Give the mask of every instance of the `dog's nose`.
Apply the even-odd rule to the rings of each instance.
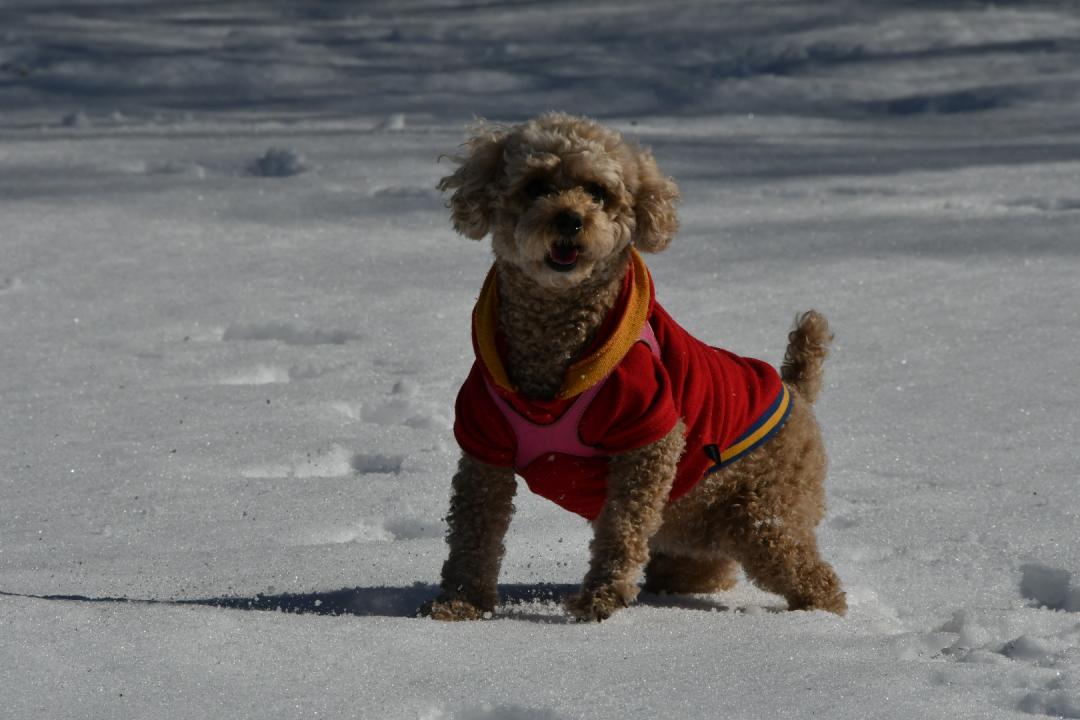
[[[554,224],[557,230],[565,237],[573,237],[580,233],[583,227],[583,220],[580,214],[572,211],[564,210],[555,217]]]

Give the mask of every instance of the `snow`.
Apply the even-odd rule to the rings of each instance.
[[[250,163],[248,167],[248,172],[253,175],[264,177],[287,177],[307,171],[309,167],[303,156],[286,148],[270,148],[261,156]]]
[[[568,718],[965,718],[1080,717],[1080,503],[1076,500],[1080,393],[1073,376],[1080,344],[1080,15],[1072,2],[588,3],[185,3],[12,0],[0,9],[0,716],[64,718],[347,717],[478,720],[562,720]],[[783,600],[746,585],[712,596],[649,596],[601,625],[572,624],[558,604],[585,573],[589,529],[580,519],[520,490],[502,575],[503,604],[489,621],[444,625],[413,616],[436,593],[455,446],[450,431],[455,393],[471,362],[468,316],[491,258],[487,246],[454,237],[436,185],[475,116],[514,122],[551,108],[594,115],[649,145],[683,191],[682,230],[669,250],[649,260],[664,306],[700,338],[778,363],[791,318],[810,306],[827,313],[838,335],[818,413],[830,452],[829,509],[819,542],[849,590],[849,616],[783,611]]]

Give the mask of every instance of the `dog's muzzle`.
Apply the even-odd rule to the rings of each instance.
[[[580,249],[574,238],[583,230],[583,217],[576,212],[564,210],[555,217],[553,224],[561,238],[552,245],[545,260],[548,267],[558,272],[569,272],[575,268],[578,260]]]

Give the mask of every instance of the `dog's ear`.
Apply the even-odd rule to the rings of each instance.
[[[642,149],[638,154],[638,187],[634,195],[634,209],[636,225],[633,235],[633,243],[643,252],[659,252],[666,248],[673,238],[679,225],[675,209],[675,205],[679,198],[679,192],[674,180],[661,174],[653,156],[648,150]]]
[[[453,174],[442,178],[437,186],[440,191],[454,190],[448,205],[455,230],[468,238],[479,240],[486,235],[490,227],[494,200],[499,195],[495,183],[503,164],[503,151],[507,133],[501,129],[482,124],[465,144],[468,151],[467,156],[452,158],[461,165]]]

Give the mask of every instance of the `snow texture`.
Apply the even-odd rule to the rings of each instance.
[[[248,172],[253,175],[264,177],[288,177],[302,173],[308,169],[308,165],[303,156],[291,150],[283,148],[270,148],[261,156],[248,165]]]
[[[0,716],[16,718],[329,718],[535,720],[651,718],[1080,718],[1080,501],[1078,495],[1080,292],[1080,11],[1074,2],[644,2],[211,2],[12,0],[0,6],[0,686]],[[596,116],[648,146],[682,188],[681,231],[668,251],[649,259],[661,301],[685,327],[712,343],[778,363],[792,317],[812,306],[828,315],[838,336],[818,410],[832,461],[820,545],[849,590],[849,616],[784,611],[782,600],[743,583],[725,594],[648,596],[602,625],[575,625],[560,608],[587,568],[588,525],[522,489],[501,575],[503,603],[486,622],[441,625],[414,615],[437,592],[450,481],[458,457],[451,431],[455,393],[472,360],[468,315],[491,259],[488,246],[455,237],[436,186],[476,116],[513,123],[550,108]]]

